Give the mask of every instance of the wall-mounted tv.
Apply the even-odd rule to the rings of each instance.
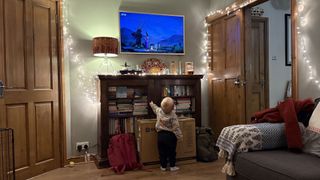
[[[121,41],[120,45],[121,53],[132,54],[155,54],[178,55],[184,55],[185,51],[185,43],[184,20],[184,16],[172,15],[153,14],[119,11],[120,27],[120,37]]]

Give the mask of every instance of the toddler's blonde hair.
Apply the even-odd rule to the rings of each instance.
[[[166,97],[162,100],[161,104],[161,108],[163,111],[164,112],[167,114],[168,114],[173,110],[174,106],[174,102],[172,98],[170,97]]]

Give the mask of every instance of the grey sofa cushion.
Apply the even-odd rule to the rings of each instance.
[[[294,179],[299,180],[320,180],[320,158],[315,156],[303,153],[298,154],[289,152],[285,150],[274,150],[272,151],[260,151],[245,153],[241,153],[237,154],[235,161],[235,167],[236,173],[251,180],[290,180]]]

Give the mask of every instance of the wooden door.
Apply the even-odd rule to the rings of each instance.
[[[60,160],[59,147],[59,105],[57,45],[56,2],[53,0],[0,0],[0,78],[6,86],[4,96],[0,98],[0,127],[9,127],[14,129],[15,143],[15,162],[17,179],[25,179],[53,169],[59,167]]]
[[[268,108],[269,101],[268,88],[269,90],[268,81],[268,60],[267,56],[268,42],[268,19],[261,17],[253,17],[252,18],[250,14],[246,14],[246,20],[248,21],[245,28],[246,30],[246,65],[246,83],[247,81],[246,90],[246,120],[250,121],[251,116],[256,112]]]
[[[225,122],[225,90],[225,82],[224,78],[225,68],[225,23],[224,19],[219,19],[212,23],[211,27],[212,47],[212,58],[211,69],[213,73],[211,78],[209,78],[209,84],[210,106],[209,105],[210,111],[210,121],[209,123],[215,133],[215,135],[219,135],[221,130],[226,126],[227,122]]]
[[[231,125],[245,123],[245,96],[244,85],[245,87],[244,78],[244,58],[243,19],[243,12],[240,10],[231,15],[214,21],[211,26],[212,58],[212,65],[211,69],[213,74],[209,85],[211,94],[212,109],[210,119],[210,125],[213,129],[216,135],[217,135],[221,132],[222,128]]]

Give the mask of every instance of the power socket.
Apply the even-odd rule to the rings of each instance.
[[[89,142],[77,142],[76,145],[76,150],[79,152],[83,151],[87,151],[89,148]]]

